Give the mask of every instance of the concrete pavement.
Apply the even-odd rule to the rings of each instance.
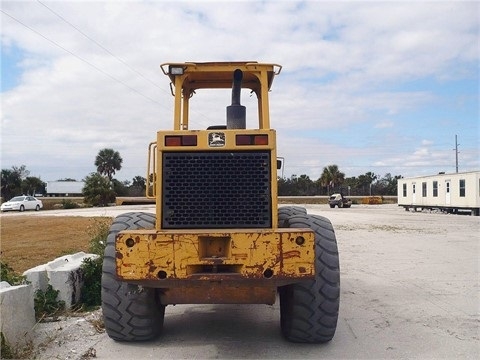
[[[81,343],[72,341],[46,349],[38,358],[45,359],[55,356],[75,358],[72,354],[80,355],[85,347],[93,347],[98,359],[119,359],[238,358],[257,359],[262,358],[303,359],[401,359],[475,359],[480,358],[480,286],[479,281],[480,217],[420,212],[407,212],[395,205],[366,206],[360,205],[347,209],[331,209],[326,205],[306,205],[308,212],[328,217],[334,225],[340,253],[341,275],[341,307],[336,336],[330,343],[322,345],[291,344],[283,340],[280,334],[279,305],[190,305],[168,306],[166,310],[164,333],[159,339],[145,343],[117,343],[104,335],[81,336]],[[140,211],[154,211],[153,206],[140,206]],[[121,209],[128,211],[139,207],[117,207],[114,211]],[[110,216],[110,209],[104,209],[104,216]],[[33,214],[40,217],[47,212]]]

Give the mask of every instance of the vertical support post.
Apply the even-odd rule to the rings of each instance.
[[[259,120],[260,121],[259,125],[260,129],[270,129],[269,107],[268,90],[268,81],[267,72],[263,70],[260,73],[261,89],[260,100],[261,116]]]
[[[182,120],[180,126],[180,130],[188,130],[189,126],[189,104],[190,94],[189,92],[188,94],[186,90],[184,90],[183,95],[183,103],[182,116]]]
[[[175,85],[174,83],[175,89],[174,110],[174,130],[181,130],[181,126],[182,106],[182,92],[183,80],[183,76],[176,76],[175,79]]]

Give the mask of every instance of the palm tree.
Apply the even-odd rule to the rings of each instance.
[[[99,174],[106,175],[110,181],[111,181],[114,174],[116,170],[120,170],[123,159],[120,156],[119,152],[113,150],[113,149],[106,148],[101,150],[100,150],[97,156],[95,161],[95,165]]]
[[[337,165],[329,165],[326,167],[324,167],[322,174],[319,180],[321,186],[326,187],[327,187],[327,193],[328,193],[331,186],[332,190],[336,185],[340,185],[344,182],[345,178],[345,174],[339,171],[339,169]]]

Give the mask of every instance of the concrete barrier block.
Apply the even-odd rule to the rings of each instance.
[[[26,270],[23,274],[31,284],[33,292],[34,294],[38,290],[46,291],[47,287],[48,287],[49,281],[46,268],[46,264],[45,264]]]
[[[80,301],[81,293],[81,288],[83,284],[83,274],[81,267],[83,260],[87,258],[94,258],[99,256],[94,254],[88,254],[84,252],[80,252],[70,255],[66,255],[55,259],[47,263],[25,271],[24,274],[32,284],[34,293],[38,290],[46,291],[49,284],[55,289],[59,291],[57,300],[66,302],[64,303],[67,310]]]
[[[0,284],[0,290],[8,288],[12,287],[11,286],[8,282],[4,281],[1,281]]]
[[[59,290],[58,300],[65,302],[65,307],[68,309],[80,301],[81,293],[81,288],[83,284],[83,273],[80,267],[81,267],[83,260],[87,258],[98,257],[98,255],[92,254],[87,254],[83,252],[80,252],[75,254],[63,256],[52,261],[46,264],[46,270],[50,285],[56,290]]]
[[[36,322],[35,318],[34,305],[33,289],[31,284],[25,285],[12,286],[6,282],[1,282],[0,289],[0,329],[9,345],[13,347],[21,347],[27,345],[32,339],[32,331]]]

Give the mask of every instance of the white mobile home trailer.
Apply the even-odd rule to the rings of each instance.
[[[416,211],[418,209],[439,209],[451,213],[456,213],[460,211],[470,211],[472,215],[480,215],[480,171],[472,171],[474,172],[453,173],[449,174],[441,173],[435,175],[402,179],[398,179],[398,205],[403,207],[407,210],[412,209]]]

